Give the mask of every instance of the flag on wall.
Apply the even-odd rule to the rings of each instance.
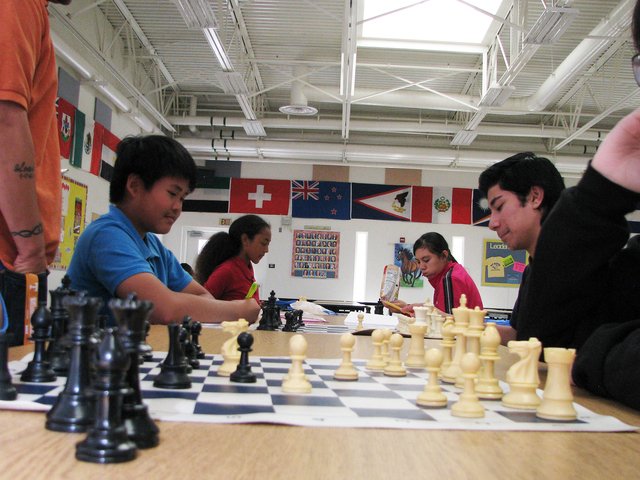
[[[229,213],[247,213],[271,215],[289,215],[289,210],[291,183],[289,180],[243,179],[238,178],[231,179],[229,203]]]
[[[472,189],[441,187],[433,187],[433,218],[432,223],[436,223],[443,224],[448,223],[465,224],[470,225],[472,220]]]
[[[491,213],[489,208],[489,204],[487,199],[482,193],[479,189],[473,189],[473,207],[472,218],[474,226],[488,226],[490,218]]]
[[[411,221],[412,186],[399,186],[368,184],[352,183],[352,218],[356,218],[386,220]]]
[[[100,171],[99,176],[110,182],[113,175],[113,169],[116,158],[116,148],[120,141],[121,140],[105,128],[103,132],[102,143],[101,156]]]
[[[96,122],[94,124],[94,129],[93,144],[91,156],[91,165],[90,172],[98,177],[100,173],[102,148],[104,128],[100,123]]]
[[[69,159],[71,151],[74,128],[75,107],[70,103],[59,96],[56,101],[56,107],[57,125],[59,138],[60,152],[61,156],[66,159]]]
[[[183,203],[183,212],[201,212],[228,213],[229,209],[230,178],[226,177],[215,177],[212,182],[210,187],[196,188],[187,198]]]
[[[96,133],[95,131],[97,127],[101,128],[101,125],[96,122],[93,119],[85,117],[84,122],[84,128],[81,135],[82,139],[82,158],[81,167],[86,170],[91,170],[93,149],[96,144]],[[75,148],[74,150],[74,156],[75,154]]]
[[[291,181],[292,209],[292,216],[299,218],[329,218],[347,220],[351,218],[351,184],[346,182],[316,181]]]
[[[85,124],[85,114],[77,109],[75,113],[74,124],[73,140],[70,158],[70,164],[75,167],[80,168],[82,167],[83,150],[82,143],[83,145],[83,140]]]
[[[433,213],[432,209],[433,195],[433,187],[412,186],[412,208],[411,221],[413,222],[432,223]]]

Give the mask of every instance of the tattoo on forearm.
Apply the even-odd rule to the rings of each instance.
[[[43,228],[42,223],[37,224],[32,230],[24,230],[13,232],[10,233],[14,236],[18,236],[24,238],[29,238],[34,236],[41,235],[43,232]]]
[[[19,178],[34,178],[34,175],[35,167],[25,165],[25,161],[20,164],[16,164],[14,170],[17,173],[19,173]]]

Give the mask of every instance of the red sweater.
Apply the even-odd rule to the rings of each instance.
[[[211,293],[214,298],[221,300],[240,300],[245,298],[251,286],[255,281],[253,269],[251,265],[246,265],[239,257],[235,256],[219,265],[213,272],[204,285],[205,289]],[[259,292],[257,289],[253,296],[259,303]]]

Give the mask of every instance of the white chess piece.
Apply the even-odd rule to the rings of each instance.
[[[343,360],[338,369],[334,373],[334,378],[340,380],[358,380],[358,373],[351,360],[351,352],[353,351],[353,347],[355,343],[355,336],[348,332],[342,335],[340,339],[341,349],[343,353]]]
[[[530,410],[536,410],[541,402],[541,398],[537,395],[536,390],[539,385],[538,362],[542,347],[541,342],[537,339],[533,337],[526,341],[509,341],[507,345],[511,353],[517,353],[521,359],[510,367],[506,375],[510,390],[502,399],[503,405],[512,408]]]
[[[383,337],[383,342],[381,348],[381,352],[382,358],[386,366],[388,364],[390,359],[389,344],[390,339],[393,332],[390,328],[382,328]]]
[[[565,421],[575,420],[577,417],[577,412],[573,404],[573,396],[570,384],[570,372],[576,353],[576,349],[554,348],[545,348],[544,351],[545,360],[548,366],[548,372],[542,400],[536,411],[537,416],[545,419]]]
[[[503,395],[503,391],[494,375],[494,366],[496,361],[501,360],[497,353],[497,349],[501,342],[501,338],[494,322],[487,322],[485,329],[480,338],[481,350],[480,359],[482,362],[482,368],[476,386],[476,393],[480,399],[501,399]]]
[[[381,348],[383,343],[384,338],[384,334],[381,329],[377,329],[373,331],[371,336],[374,348],[374,352],[370,360],[366,363],[366,368],[372,370],[384,370],[386,364],[383,359],[381,352]]]
[[[485,416],[485,408],[481,404],[475,392],[475,381],[477,377],[477,372],[481,365],[479,357],[475,354],[471,352],[466,352],[461,361],[462,374],[464,381],[464,385],[463,390],[458,401],[452,405],[451,412],[453,416],[468,418],[480,418]]]
[[[223,331],[232,333],[232,337],[223,343],[221,350],[221,354],[224,360],[217,371],[217,375],[222,376],[230,376],[236,369],[241,355],[238,349],[239,347],[237,340],[239,334],[248,330],[249,324],[245,319],[240,319],[237,321],[226,321],[221,324]]]
[[[282,385],[282,391],[289,393],[310,393],[313,388],[307,376],[304,372],[303,363],[306,357],[307,343],[306,339],[302,335],[298,334],[290,338],[290,356],[292,364],[288,373],[283,380]]]
[[[409,325],[409,329],[411,336],[409,352],[405,362],[405,367],[425,367],[427,364],[425,356],[425,345],[424,336],[428,329],[427,324],[418,323],[417,318],[415,322]]]
[[[357,317],[358,321],[358,325],[356,326],[355,331],[360,331],[364,329],[363,325],[364,315],[363,313],[358,313]]]
[[[425,356],[427,363],[426,369],[429,373],[429,380],[422,393],[418,395],[416,403],[421,406],[426,407],[443,407],[447,405],[447,397],[442,393],[441,388],[438,384],[438,373],[443,360],[443,355],[441,351],[435,347],[427,351]]]
[[[397,333],[393,333],[390,339],[391,357],[388,365],[384,369],[384,374],[388,376],[406,376],[407,372],[405,368],[402,366],[402,362],[400,359],[400,351],[402,347],[403,341],[403,336]]]

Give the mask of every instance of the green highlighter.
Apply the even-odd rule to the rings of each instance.
[[[248,299],[252,297],[255,293],[258,287],[258,284],[255,282],[253,282],[245,298],[246,299]]]

